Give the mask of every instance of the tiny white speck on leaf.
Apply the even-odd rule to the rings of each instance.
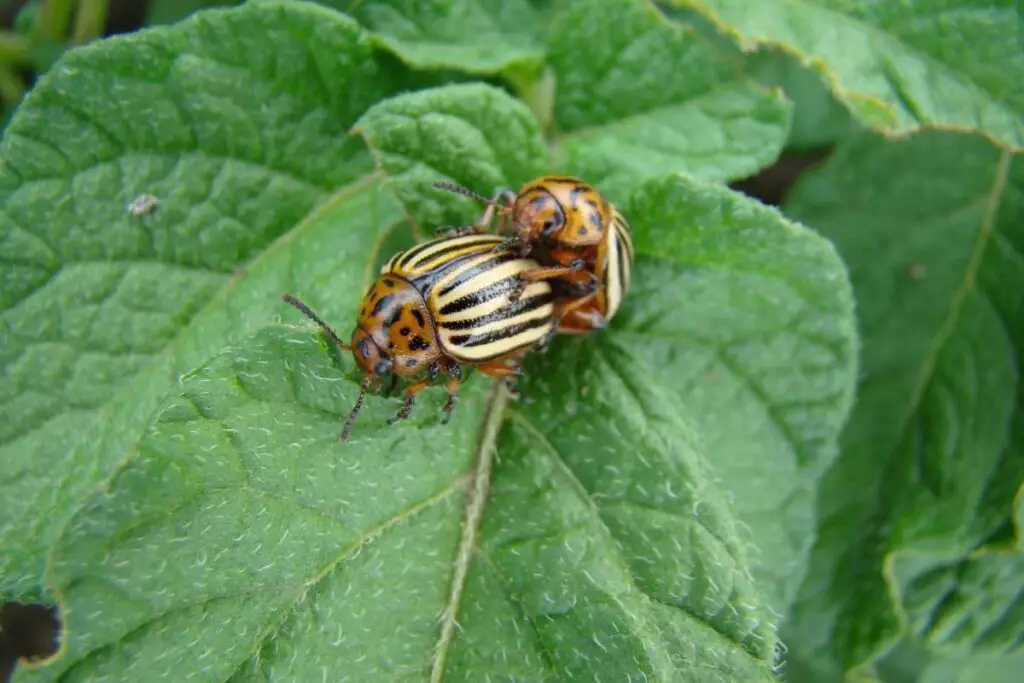
[[[143,194],[134,198],[126,207],[127,212],[136,217],[140,217],[149,214],[159,206],[160,202],[156,197],[147,194]]]

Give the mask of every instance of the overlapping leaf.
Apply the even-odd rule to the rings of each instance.
[[[540,15],[528,0],[443,0],[427,3],[416,0],[321,0],[325,3],[348,13],[373,32],[378,43],[412,66],[422,69],[453,69],[479,74],[532,74],[540,69],[544,56]]]
[[[29,96],[6,132],[2,146],[0,237],[4,263],[0,273],[3,386],[0,408],[0,547],[0,594],[37,595],[46,548],[86,493],[107,477],[131,447],[156,402],[180,374],[250,326],[265,323],[268,308],[256,301],[219,319],[208,302],[220,291],[234,287],[234,271],[302,219],[331,190],[360,179],[372,166],[360,142],[345,131],[371,102],[398,88],[394,77],[380,70],[365,36],[351,20],[309,3],[264,3],[196,16],[182,25],[108,41],[68,54]],[[125,210],[127,202],[146,193],[160,200],[154,212],[137,216]],[[203,310],[207,323],[188,325]]]
[[[844,0],[673,0],[672,4],[696,8],[745,45],[768,44],[790,51],[828,77],[834,92],[856,117],[876,129],[907,131],[924,126],[978,130],[1007,148],[1024,149],[1024,49],[1019,3],[1012,0],[955,0],[939,3],[923,0],[896,2],[848,2]]]
[[[478,218],[481,207],[455,195],[431,188],[434,182],[446,180],[474,188],[489,197],[499,188],[514,187],[538,175],[548,167],[547,152],[536,120],[525,105],[497,88],[479,83],[447,86],[398,96],[379,103],[360,118],[353,130],[367,140],[378,164],[387,171],[394,192],[429,233],[436,226],[465,224]]]
[[[610,4],[601,0],[581,0],[568,3],[552,20],[547,51],[556,82],[554,117],[561,154],[559,166],[595,181],[624,187],[645,178],[679,170],[705,180],[731,180],[752,174],[775,159],[787,137],[791,109],[780,92],[764,89],[740,73],[738,64],[726,58],[693,31],[670,22],[645,0],[626,0]]]
[[[766,86],[774,85],[782,88],[786,95],[793,103],[793,120],[785,146],[790,149],[804,149],[828,145],[854,132],[857,124],[846,109],[833,96],[820,74],[801,64],[790,55],[780,50],[763,48],[755,53],[747,55],[744,60],[744,72]]]
[[[1024,165],[978,138],[933,132],[896,144],[866,135],[850,142],[818,173],[797,186],[789,211],[834,240],[851,269],[864,339],[863,372],[857,407],[841,439],[842,455],[822,483],[818,542],[790,627],[791,654],[808,672],[806,680],[821,681],[871,664],[913,626],[938,643],[944,642],[942,619],[969,586],[973,551],[1010,520],[1012,501],[1022,483],[1020,420],[1024,403],[1017,373],[1024,360],[1024,259],[1024,234],[1019,217],[1024,209]],[[1016,643],[1023,623],[1010,606],[999,642]],[[969,645],[984,633],[967,630],[950,647]],[[956,580],[935,580],[951,565]],[[992,618],[978,614],[979,624]]]
[[[506,40],[522,28],[545,42],[546,70],[525,74],[521,68],[509,77],[540,119],[543,132],[553,140],[559,169],[614,188],[624,200],[630,187],[645,178],[679,170],[707,180],[731,180],[751,174],[775,160],[787,136],[791,109],[780,93],[763,88],[741,74],[737,64],[692,32],[668,21],[645,0],[624,0],[610,4],[601,0],[579,0],[546,8],[543,21],[504,23]],[[379,3],[371,5],[394,23],[409,27],[420,24],[403,4]],[[460,19],[443,27],[425,26],[421,31],[437,43],[462,24]],[[416,50],[420,37],[385,41],[399,57]],[[487,3],[466,2],[463,15],[494,14]],[[479,60],[467,57],[444,65],[472,72],[479,70]],[[472,30],[459,40],[478,41]]]
[[[987,683],[1014,683],[1019,677],[1020,668],[1024,663],[1024,651],[1010,655],[987,653],[962,654],[932,653],[921,643],[907,640],[880,663],[877,670],[877,680],[881,683],[976,683],[980,681]]]

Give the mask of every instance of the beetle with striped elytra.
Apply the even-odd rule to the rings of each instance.
[[[462,186],[442,181],[434,184],[436,188],[465,195],[484,203],[487,207],[480,219],[473,225],[454,227],[455,234],[484,233],[498,217],[497,234],[512,231],[502,248],[511,247],[539,262],[540,268],[521,274],[520,291],[531,282],[549,280],[557,293],[555,333],[583,334],[605,327],[618,310],[629,288],[634,255],[630,227],[624,216],[596,189],[578,178],[566,176],[544,176],[528,182],[519,191],[501,190],[491,200]]]
[[[443,410],[442,424],[447,422],[454,408],[462,379],[461,365],[469,365],[488,375],[503,380],[514,395],[518,394],[514,379],[521,375],[520,360],[530,349],[551,336],[554,326],[554,293],[549,283],[542,280],[520,287],[520,274],[539,268],[534,260],[521,256],[499,236],[476,234],[435,239],[395,254],[382,268],[379,277],[364,296],[350,342],[346,342],[306,304],[288,293],[282,298],[318,324],[331,340],[342,349],[351,351],[364,375],[356,402],[341,431],[341,440],[347,442],[352,425],[362,407],[366,391],[390,375],[393,388],[399,377],[410,379],[426,374],[405,388],[403,406],[389,424],[409,417],[417,394],[444,373],[448,398]],[[514,302],[509,295],[522,288]]]

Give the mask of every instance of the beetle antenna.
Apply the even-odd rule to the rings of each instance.
[[[340,347],[345,350],[351,350],[351,345],[343,342],[337,333],[310,308],[305,304],[290,294],[285,294],[281,297],[285,302],[290,304],[319,325],[322,330]]]
[[[499,203],[492,199],[489,199],[461,185],[446,181],[438,181],[433,184],[433,187],[454,193],[463,195],[489,205]]]
[[[365,395],[372,380],[372,375],[366,375],[360,385],[360,390],[354,405],[346,419],[340,435],[340,439],[343,443],[348,441],[352,426],[363,406]]]

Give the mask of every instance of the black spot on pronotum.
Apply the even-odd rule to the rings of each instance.
[[[407,336],[409,335],[411,331],[409,327],[402,327],[399,331],[402,336]]]
[[[421,337],[417,336],[413,336],[409,343],[409,348],[413,350],[424,350],[430,348],[430,343],[425,340]]]
[[[588,230],[585,226],[581,226],[579,229],[579,234],[582,235],[587,235],[589,231]]]
[[[386,287],[390,288],[394,288],[396,283],[392,280],[388,278],[383,278],[382,282]]]
[[[416,359],[412,358],[410,358],[405,361],[405,365],[410,368],[415,366],[417,363]]]
[[[385,322],[385,327],[390,327],[400,320],[403,312],[401,307],[396,307],[389,317]]]
[[[425,327],[426,323],[425,319],[422,313],[417,309],[413,309],[412,314],[414,318],[415,318],[420,328]]]

